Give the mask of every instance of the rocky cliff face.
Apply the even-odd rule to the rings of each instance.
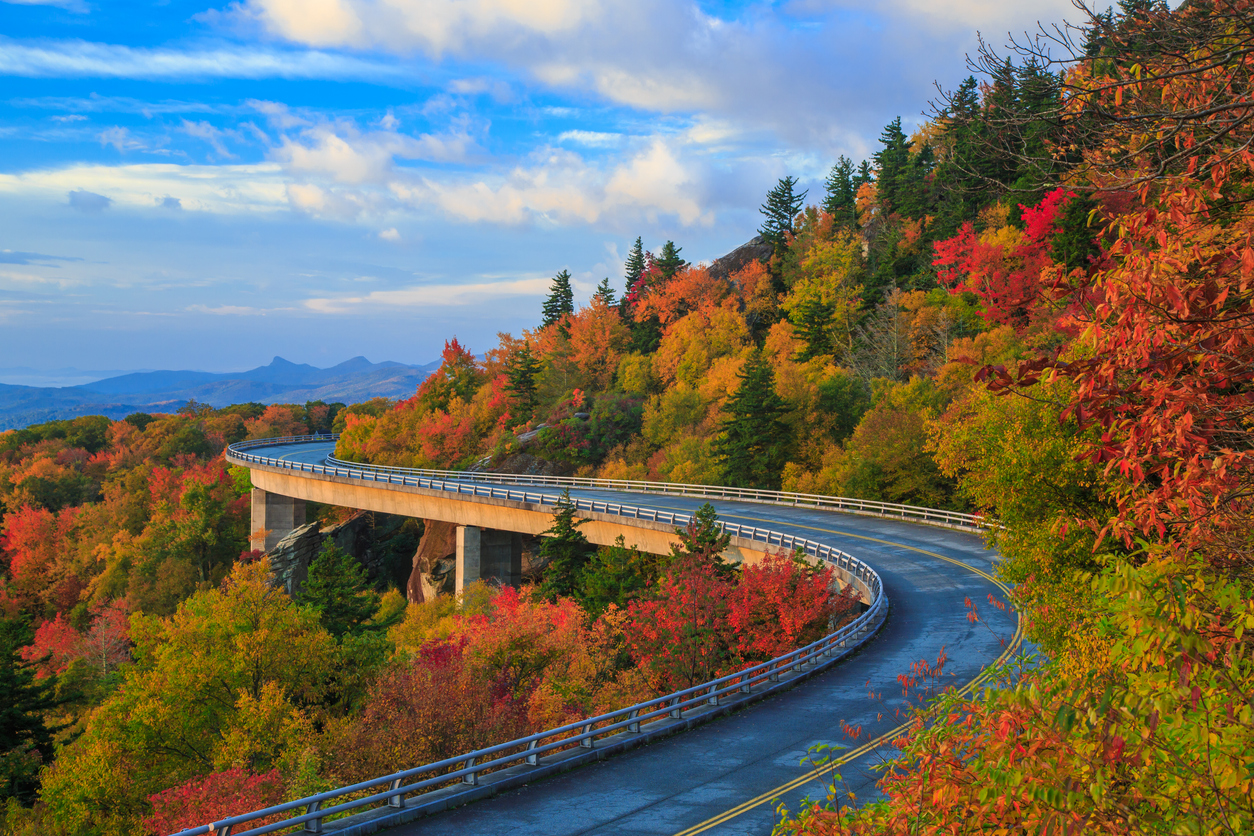
[[[393,549],[392,539],[403,536],[405,518],[363,512],[342,523],[324,527],[315,521],[295,529],[280,541],[268,555],[275,584],[283,588],[290,595],[298,594],[308,576],[309,566],[327,543],[333,543],[345,552],[355,557],[365,567],[368,580],[372,582],[391,580],[394,573],[389,563]]]

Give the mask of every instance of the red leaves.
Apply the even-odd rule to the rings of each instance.
[[[259,775],[253,774],[241,768],[234,768],[193,778],[182,784],[152,795],[149,799],[154,813],[143,821],[144,827],[151,833],[161,836],[277,804],[284,800],[284,783],[277,769]],[[256,820],[235,829],[240,830],[263,826],[284,819],[283,814]]]

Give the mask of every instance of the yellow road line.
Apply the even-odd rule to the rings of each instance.
[[[695,836],[773,800],[806,784],[870,752],[902,734],[911,725],[908,721],[853,750],[784,784],[694,826],[680,832],[675,836]],[[783,521],[743,517],[736,517],[750,521],[789,525],[793,527],[860,539],[914,551],[964,568],[993,583],[1008,595],[1012,592],[1008,586],[990,574],[963,561],[923,549],[883,539],[813,526],[797,525]],[[1017,651],[1023,640],[1023,624],[1020,616],[1013,638],[994,664],[1001,664]],[[987,667],[957,692],[963,695],[971,693],[992,675]]]

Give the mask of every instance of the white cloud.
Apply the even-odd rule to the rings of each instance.
[[[0,194],[33,198],[51,203],[64,201],[67,192],[81,190],[109,196],[113,206],[149,210],[161,204],[168,195],[177,194],[182,207],[189,210],[229,214],[282,211],[289,207],[281,170],[276,164],[202,166],[166,164],[162,163],[112,166],[78,164],[56,169],[31,171],[18,174],[0,174]]]
[[[227,134],[206,121],[193,122],[184,119],[181,126],[181,130],[190,136],[201,139],[210,145],[219,156],[229,159],[233,159],[237,156],[230,152],[225,145],[222,138]]]
[[[89,10],[89,6],[81,0],[2,0],[6,3],[18,5],[46,5],[60,7],[72,12],[79,13],[87,13]]]
[[[399,242],[401,237],[398,231],[395,227],[384,229],[378,233],[378,237],[382,240],[392,242]]]
[[[404,67],[315,51],[285,51],[260,48],[227,48],[197,51],[140,48],[75,40],[59,41],[32,45],[0,37],[0,74],[30,77],[82,77],[150,79],[243,78],[342,79],[401,80],[409,74]]]
[[[469,42],[501,36],[533,34],[550,37],[574,32],[587,20],[600,18],[603,3],[592,0],[371,0],[254,0],[246,5],[247,12],[263,22],[268,28],[291,40],[323,47],[362,47],[380,45],[399,50],[418,48],[436,56],[463,49]]]
[[[266,310],[245,306],[224,305],[211,307],[200,304],[196,304],[185,308],[189,312],[216,315],[247,316],[263,316],[267,314]]]
[[[363,296],[320,297],[307,299],[302,303],[307,309],[326,314],[339,314],[356,312],[363,309],[409,307],[478,305],[485,300],[511,296],[543,296],[550,291],[551,277],[515,278],[505,281],[464,284],[432,284],[392,290],[374,291]]]
[[[623,138],[622,134],[581,130],[570,130],[561,133],[558,138],[558,142],[570,142],[587,146],[598,147],[617,145]]]
[[[141,150],[145,148],[145,143],[132,135],[127,128],[115,126],[103,131],[97,136],[102,145],[112,145],[117,151],[122,152],[133,150]]]
[[[275,156],[289,170],[302,175],[326,175],[340,183],[357,184],[383,182],[392,170],[395,158],[439,162],[462,161],[475,144],[464,125],[441,135],[424,134],[417,137],[388,130],[361,133],[352,125],[323,124],[303,130],[300,140],[285,136]]]

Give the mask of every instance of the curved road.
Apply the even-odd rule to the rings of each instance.
[[[832,744],[852,749],[900,724],[905,701],[898,677],[922,659],[934,664],[942,651],[946,656],[941,686],[965,685],[1000,656],[1016,632],[1017,618],[990,605],[988,596],[1004,597],[990,577],[995,554],[985,548],[981,537],[947,529],[820,510],[709,499],[723,520],[762,524],[831,544],[865,561],[879,572],[892,608],[886,625],[857,655],[786,692],[698,728],[593,765],[387,831],[395,836],[445,834],[769,834],[778,817],[774,807],[780,802],[795,811],[802,797],[824,798],[826,785],[802,759],[811,745]],[[844,786],[864,801],[876,795],[874,766],[889,753],[875,749],[838,768]],[[704,499],[572,489],[572,496],[604,498],[665,510],[694,511]],[[266,449],[273,458],[320,464],[334,445],[305,443]],[[967,598],[979,607],[980,623],[968,620]],[[846,725],[862,727],[861,737],[852,741],[841,729]]]

